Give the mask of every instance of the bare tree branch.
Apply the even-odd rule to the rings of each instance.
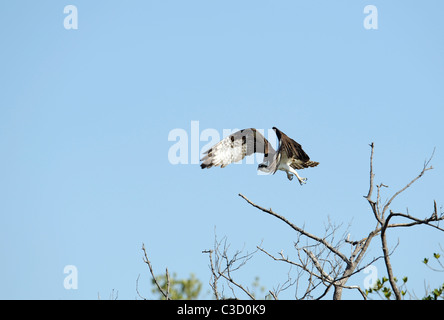
[[[167,273],[167,292],[164,291],[158,282],[154,274],[152,266],[150,261],[148,258],[146,250],[144,244],[142,244],[142,249],[144,253],[144,261],[148,266],[154,282],[156,285],[159,291],[165,298],[165,299],[170,300],[169,294],[169,285],[170,287],[169,281],[168,270]]]
[[[219,277],[216,273],[214,265],[212,256],[213,252],[213,250],[205,250],[201,252],[203,253],[207,253],[209,255],[211,274],[212,272],[212,281],[210,282],[210,286],[212,289],[216,300],[218,300],[220,299],[217,285],[217,280],[218,282]]]
[[[376,220],[382,225],[382,221],[380,219],[378,209],[379,191],[380,187],[378,187],[378,193],[377,200],[376,202],[371,199],[373,191],[374,186],[374,182],[373,163],[374,149],[374,145],[373,141],[370,145],[371,149],[370,164],[370,183],[369,190],[367,196],[364,196],[370,204],[371,208]]]
[[[387,228],[401,227],[410,227],[416,225],[424,224],[437,229],[437,230],[444,231],[444,228],[439,227],[439,225],[435,225],[430,223],[431,222],[438,222],[444,220],[444,215],[440,214],[442,215],[438,216],[435,210],[429,218],[421,219],[412,216],[408,214],[398,213],[392,212],[390,209],[390,213],[387,219],[387,221],[396,216],[405,218],[414,221],[410,223],[403,223],[389,224],[388,223]]]
[[[226,280],[235,297],[236,297],[235,292],[231,285],[235,286],[245,293],[249,298],[254,300],[255,298],[251,292],[233,279],[232,273],[246,264],[252,257],[254,253],[242,254],[242,251],[237,251],[229,258],[228,252],[229,246],[226,242],[225,236],[219,243],[216,238],[215,240],[214,249],[201,251],[204,253],[209,253],[210,267],[212,274],[212,281],[210,284],[216,299],[220,299],[220,294],[218,291],[218,281],[221,277]],[[223,249],[220,248],[223,242]],[[214,253],[215,260],[213,260],[213,255]]]
[[[350,262],[348,258],[324,239],[316,236],[295,225],[282,216],[276,213],[270,209],[266,209],[254,203],[244,196],[244,195],[240,194],[238,195],[241,197],[251,205],[261,210],[262,211],[267,213],[283,221],[292,228],[298,232],[309,238],[310,238],[322,244],[331,251],[342,259],[346,264],[350,264]]]
[[[228,281],[233,284],[240,289],[250,297],[250,299],[255,300],[255,298],[253,294],[252,294],[240,284],[234,281],[232,277],[230,276],[228,276],[224,273],[220,273],[220,276],[227,280]]]
[[[415,182],[423,176],[425,172],[433,169],[433,167],[432,166],[428,167],[434,155],[435,151],[435,149],[434,149],[431,156],[430,157],[427,161],[425,161],[422,171],[420,172],[418,176],[417,176],[401,189],[394,194],[388,201],[384,206],[382,212],[382,219],[384,218],[384,214],[386,211],[390,206],[393,200],[408,188]]]
[[[367,196],[366,195],[367,200],[371,201],[372,192],[373,192],[374,183],[373,164],[374,147],[374,143],[372,142],[370,145],[371,149],[370,164],[370,183],[369,190]]]
[[[168,270],[168,268],[166,268],[166,277],[167,289],[166,287],[167,291],[166,293],[167,297],[171,296],[170,295],[170,278]],[[167,299],[168,301],[168,297]]]
[[[138,288],[138,284],[140,276],[140,274],[139,274],[136,280],[136,292],[141,299],[146,300],[148,300],[143,296],[141,295]]]
[[[434,155],[435,149],[433,151],[429,159],[425,161],[423,168],[419,174],[407,184],[390,197],[381,210],[379,206],[380,202],[380,191],[381,187],[389,187],[381,183],[378,187],[377,200],[376,202],[371,199],[374,182],[373,163],[374,147],[374,143],[370,144],[371,149],[370,162],[370,186],[368,194],[366,197],[371,207],[373,213],[378,223],[377,227],[369,235],[374,236],[380,232],[381,241],[384,259],[389,281],[396,299],[400,300],[402,296],[394,278],[393,271],[390,260],[390,253],[388,248],[387,241],[386,232],[388,228],[403,227],[410,227],[416,225],[423,224],[431,226],[441,231],[444,231],[440,226],[429,223],[444,219],[443,215],[438,217],[436,202],[434,202],[434,211],[430,217],[425,219],[420,219],[407,214],[399,213],[395,213],[391,210],[387,218],[385,218],[385,214],[390,207],[393,201],[402,193],[423,176],[429,170],[433,169],[433,167],[429,165]],[[406,223],[388,224],[393,217],[401,217],[412,221],[413,222]]]

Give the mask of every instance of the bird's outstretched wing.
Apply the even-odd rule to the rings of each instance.
[[[282,155],[286,159],[287,165],[289,165],[294,169],[298,169],[298,170],[310,167],[316,167],[320,162],[311,161],[310,158],[302,148],[302,146],[297,142],[289,137],[281,131],[275,127],[272,129],[274,129],[279,140],[279,146],[276,154]]]
[[[290,138],[282,132],[279,132],[278,136],[279,140],[279,145],[278,152],[284,152],[289,159],[293,158],[299,160],[303,162],[309,161],[310,159],[309,157],[302,148],[302,146],[297,142]]]
[[[275,156],[275,151],[266,138],[258,131],[254,128],[249,128],[238,131],[226,137],[204,153],[204,156],[201,160],[201,169],[210,168],[214,166],[221,166],[222,168],[234,162],[240,161],[246,156],[256,153],[264,153],[264,160]]]

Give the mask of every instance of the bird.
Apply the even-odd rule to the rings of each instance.
[[[203,153],[201,167],[202,169],[220,166],[222,168],[232,163],[240,161],[246,156],[256,153],[263,153],[264,157],[263,162],[258,165],[258,170],[270,174],[274,174],[279,170],[286,172],[288,180],[292,180],[294,175],[298,180],[301,186],[307,182],[307,178],[300,177],[296,170],[319,166],[319,162],[312,161],[300,144],[289,137],[276,127],[272,127],[278,139],[278,147],[276,151],[266,138],[255,128],[251,128],[240,130],[226,137],[217,143],[212,147]]]

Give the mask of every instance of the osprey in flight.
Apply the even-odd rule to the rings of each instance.
[[[301,178],[298,174],[296,170],[317,166],[320,162],[311,161],[309,157],[304,151],[299,143],[290,138],[277,128],[273,127],[279,142],[277,151],[273,149],[270,143],[260,132],[253,128],[246,129],[238,131],[226,137],[204,153],[205,156],[201,159],[201,169],[210,168],[213,166],[221,166],[222,169],[229,164],[242,160],[246,156],[255,153],[264,153],[264,162],[258,165],[258,169],[264,172],[273,174],[278,170],[286,171],[288,180],[293,180],[293,173],[296,177],[301,185],[306,183],[307,178]]]

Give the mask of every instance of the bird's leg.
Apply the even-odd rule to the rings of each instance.
[[[305,184],[307,180],[307,178],[300,177],[297,172],[297,171],[293,169],[291,172],[296,175],[296,176],[298,180],[301,185]]]
[[[298,177],[298,178],[300,185],[302,185],[306,183],[307,182],[307,178],[303,177],[305,178],[302,178]]]
[[[292,174],[289,172],[287,172],[287,178],[291,181],[293,178],[293,174]]]

